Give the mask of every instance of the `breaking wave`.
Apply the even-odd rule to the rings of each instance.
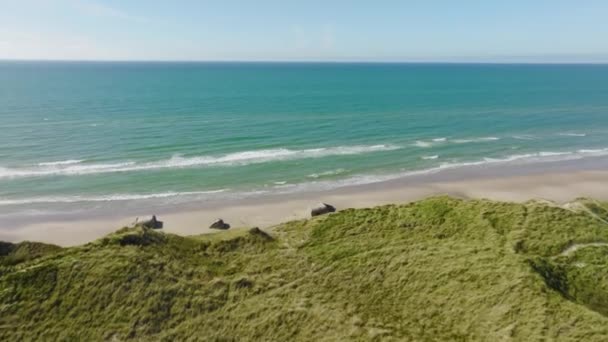
[[[64,160],[64,161],[44,162],[38,163],[38,166],[55,166],[68,165],[81,163],[85,160]]]
[[[515,135],[511,138],[518,140],[536,140],[537,138],[535,136],[531,135]]]
[[[501,139],[497,137],[484,137],[461,139],[451,139],[444,137],[439,138],[434,138],[429,141],[417,140],[413,145],[417,147],[428,148],[438,144],[447,143],[463,144],[470,143],[477,143],[497,141]]]
[[[121,201],[136,200],[153,199],[183,196],[187,196],[206,195],[220,193],[225,191],[228,189],[221,189],[219,190],[184,192],[168,192],[149,194],[117,194],[97,196],[57,196],[39,197],[19,199],[4,200],[0,200],[0,205],[14,205],[33,204],[56,203],[70,203],[93,202],[100,202]]]
[[[453,142],[458,144],[469,143],[477,143],[484,142],[497,141],[501,139],[497,137],[481,137],[479,138],[462,139],[458,139],[450,140]]]
[[[558,135],[562,136],[577,137],[584,137],[588,134],[584,133],[559,133]]]
[[[72,160],[48,163],[41,163],[34,167],[16,168],[0,168],[0,178],[16,178],[25,177],[85,175],[89,174],[123,172],[177,168],[216,166],[226,166],[245,165],[278,161],[314,158],[321,158],[331,156],[352,155],[401,149],[401,146],[380,144],[365,146],[345,146],[296,150],[282,148],[251,151],[237,152],[219,156],[204,156],[186,157],[175,155],[169,159],[159,161],[142,163],[128,162],[105,164],[86,164],[79,160]]]
[[[422,141],[419,140],[414,143],[414,147],[415,146],[423,148],[427,148],[432,146],[433,144],[432,142],[428,142]]]
[[[317,173],[310,174],[306,177],[315,179],[319,178],[331,176],[338,175],[345,173],[347,170],[346,170],[342,168],[339,169],[328,171]]]
[[[417,170],[404,170],[400,172],[388,174],[361,174],[339,179],[331,179],[323,180],[322,177],[346,173],[347,170],[339,169],[308,175],[311,180],[293,184],[289,184],[285,181],[276,181],[274,187],[277,193],[324,190],[332,189],[349,186],[375,183],[413,176],[422,176],[457,168],[517,162],[522,163],[549,162],[555,161],[572,160],[588,157],[608,155],[608,147],[598,149],[582,149],[574,151],[547,151],[532,153],[511,155],[504,157],[488,157],[471,161],[458,161],[446,162],[430,168]],[[4,206],[11,205],[38,204],[92,202],[103,202],[137,200],[153,199],[173,197],[206,196],[214,194],[218,196],[230,198],[230,196],[241,199],[247,197],[258,196],[269,191],[255,190],[247,192],[228,192],[228,188],[219,190],[184,192],[168,192],[148,194],[119,194],[96,196],[56,196],[15,199],[0,199],[0,205]],[[227,193],[219,195],[222,191]]]

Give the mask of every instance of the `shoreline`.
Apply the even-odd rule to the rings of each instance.
[[[167,207],[140,209],[128,215],[121,214],[85,217],[79,216],[42,222],[28,222],[0,228],[0,240],[14,242],[26,240],[53,243],[62,246],[80,245],[92,241],[131,223],[138,217],[143,218],[155,213],[165,224],[164,231],[182,235],[192,235],[218,232],[207,227],[220,216],[234,228],[255,226],[266,228],[291,220],[309,218],[309,208],[320,202],[328,202],[339,209],[369,207],[388,204],[402,204],[436,195],[447,195],[466,198],[485,198],[494,200],[518,202],[539,198],[565,203],[578,197],[590,197],[601,200],[608,200],[608,157],[599,157],[574,160],[525,164],[471,166],[443,170],[433,173],[407,176],[374,183],[349,186],[324,191],[275,194],[229,201],[220,201],[208,203],[195,203],[181,207]]]

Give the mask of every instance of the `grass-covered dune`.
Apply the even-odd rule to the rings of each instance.
[[[607,205],[584,199],[561,207],[539,201],[522,204],[437,197],[405,205],[391,205],[368,209],[350,209],[323,217],[281,224],[269,233],[256,229],[242,229],[201,236],[183,237],[140,228],[127,228],[84,246],[63,249],[41,244],[2,245],[0,251],[0,340],[168,340],[268,340],[279,341],[308,340],[477,340],[488,341],[515,340],[527,341],[546,340],[608,341],[608,246]]]

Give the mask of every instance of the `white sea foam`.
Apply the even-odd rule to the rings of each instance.
[[[182,196],[186,196],[209,195],[224,192],[228,189],[220,189],[218,190],[185,192],[168,192],[148,194],[117,194],[97,196],[57,196],[39,197],[19,199],[0,199],[0,205],[14,205],[33,204],[56,203],[71,203],[94,202],[126,201],[133,200],[155,199]]]
[[[428,156],[422,156],[421,158],[425,160],[432,160],[437,159],[440,157],[437,155],[432,155]]]
[[[277,189],[291,188],[297,186],[296,184],[292,184],[284,182],[275,182],[275,184],[274,188]],[[248,197],[241,194],[237,195],[241,198],[244,197]],[[282,184],[279,184],[280,183]]]
[[[457,139],[451,140],[451,141],[458,144],[471,143],[488,142],[493,141],[497,141],[501,139],[497,137],[480,137],[478,138],[461,139]]]
[[[432,144],[431,142],[427,142],[419,140],[414,143],[414,147],[415,146],[423,148],[427,148],[432,146]]]
[[[351,155],[395,150],[401,148],[400,146],[383,144],[373,145],[345,146],[296,150],[282,148],[252,151],[235,152],[221,156],[204,156],[186,157],[175,155],[169,159],[159,161],[143,163],[128,162],[109,164],[92,164],[74,163],[38,165],[37,167],[13,168],[6,168],[0,167],[0,178],[10,178],[65,175],[81,175],[101,173],[123,172],[160,169],[214,166],[223,166],[244,165],[277,161],[327,157],[330,156]]]
[[[584,133],[573,133],[569,132],[571,133],[559,133],[558,135],[562,136],[577,137],[584,137],[588,134]]]
[[[570,152],[540,152],[539,151],[538,156],[543,157],[559,156],[566,155],[571,155],[574,153]]]
[[[322,172],[318,173],[314,173],[307,176],[307,177],[316,179],[319,178],[336,175],[342,174],[346,172],[346,170],[342,168],[339,168],[339,169]]]
[[[0,179],[6,178],[34,177],[60,175],[82,175],[86,174],[110,172],[123,171],[135,166],[135,162],[123,162],[125,163],[102,164],[83,164],[73,163],[75,164],[38,165],[38,167],[14,168],[8,168],[0,167]]]
[[[423,148],[428,148],[433,146],[439,143],[444,143],[449,142],[459,144],[488,142],[500,140],[500,138],[496,137],[483,137],[463,139],[449,139],[445,137],[441,137],[439,138],[434,138],[429,141],[418,140],[412,145]]]
[[[608,148],[601,149],[581,149],[574,152],[562,151],[546,151],[534,153],[518,154],[496,158],[488,157],[478,160],[445,162],[431,168],[416,170],[405,170],[401,172],[389,174],[363,174],[341,179],[321,180],[321,175],[340,174],[340,169],[309,175],[309,178],[315,179],[308,182],[290,184],[276,181],[273,192],[284,193],[290,193],[302,191],[310,191],[325,190],[348,186],[375,183],[406,177],[427,175],[458,168],[511,163],[528,163],[573,160],[590,156],[603,156],[608,155]],[[0,199],[0,205],[11,205],[64,203],[87,202],[102,202],[136,200],[153,199],[184,196],[206,196],[226,191],[227,189],[192,192],[168,192],[152,194],[119,194],[99,196],[70,196],[40,197],[20,199]],[[265,190],[253,190],[248,192],[230,193],[223,194],[217,196],[240,198],[256,196],[269,192]]]
[[[83,162],[85,160],[64,160],[64,161],[44,162],[38,163],[38,166],[58,166],[65,165],[78,164]]]
[[[581,158],[587,155],[579,152],[574,153],[572,152],[543,152],[523,154],[519,154],[498,158],[492,158],[488,157],[473,161],[451,162],[446,162],[431,168],[416,170],[403,170],[402,172],[389,174],[370,174],[356,175],[348,178],[333,180],[317,181],[295,184],[290,189],[279,189],[283,192],[316,191],[327,190],[349,186],[375,183],[415,176],[422,176],[459,168],[498,164],[506,164],[515,162],[528,163],[555,161]],[[593,155],[608,155],[608,149],[594,150]]]
[[[571,158],[578,158],[588,155],[608,155],[608,148],[604,149],[582,150],[575,152],[544,152],[513,155],[502,158],[485,158],[476,161],[446,162],[432,168],[417,170],[405,170],[399,173],[379,175],[365,174],[337,180],[316,180],[324,175],[338,174],[347,170],[339,171],[340,169],[309,175],[314,181],[295,184],[280,184],[281,182],[275,182],[275,191],[279,193],[290,193],[302,191],[310,191],[325,190],[348,186],[375,183],[406,177],[432,174],[450,169],[491,164],[507,163],[518,161],[529,162],[559,160]],[[207,195],[226,191],[226,189],[212,191],[188,192],[169,192],[154,194],[118,194],[94,197],[76,196],[41,197],[24,199],[0,199],[0,205],[14,205],[39,203],[63,203],[120,201],[150,199],[183,196]],[[258,196],[268,191],[255,190],[248,192],[231,194],[239,198]]]
[[[605,149],[581,149],[577,151],[577,153],[586,154],[603,154],[608,153],[608,148],[603,148]]]
[[[536,140],[537,138],[531,135],[514,135],[513,138],[519,140]]]
[[[440,165],[440,168],[450,168],[466,166],[471,166],[498,163],[505,163],[517,161],[530,162],[537,162],[560,161],[573,160],[587,157],[608,155],[608,148],[605,149],[581,150],[574,152],[567,151],[555,152],[542,152],[511,155],[506,157],[494,158],[487,157],[477,161],[454,163],[445,163]]]

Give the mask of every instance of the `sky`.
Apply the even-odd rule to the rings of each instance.
[[[298,61],[426,61],[449,62],[608,62],[608,0],[313,0],[78,0],[0,0],[0,59],[77,60]]]

